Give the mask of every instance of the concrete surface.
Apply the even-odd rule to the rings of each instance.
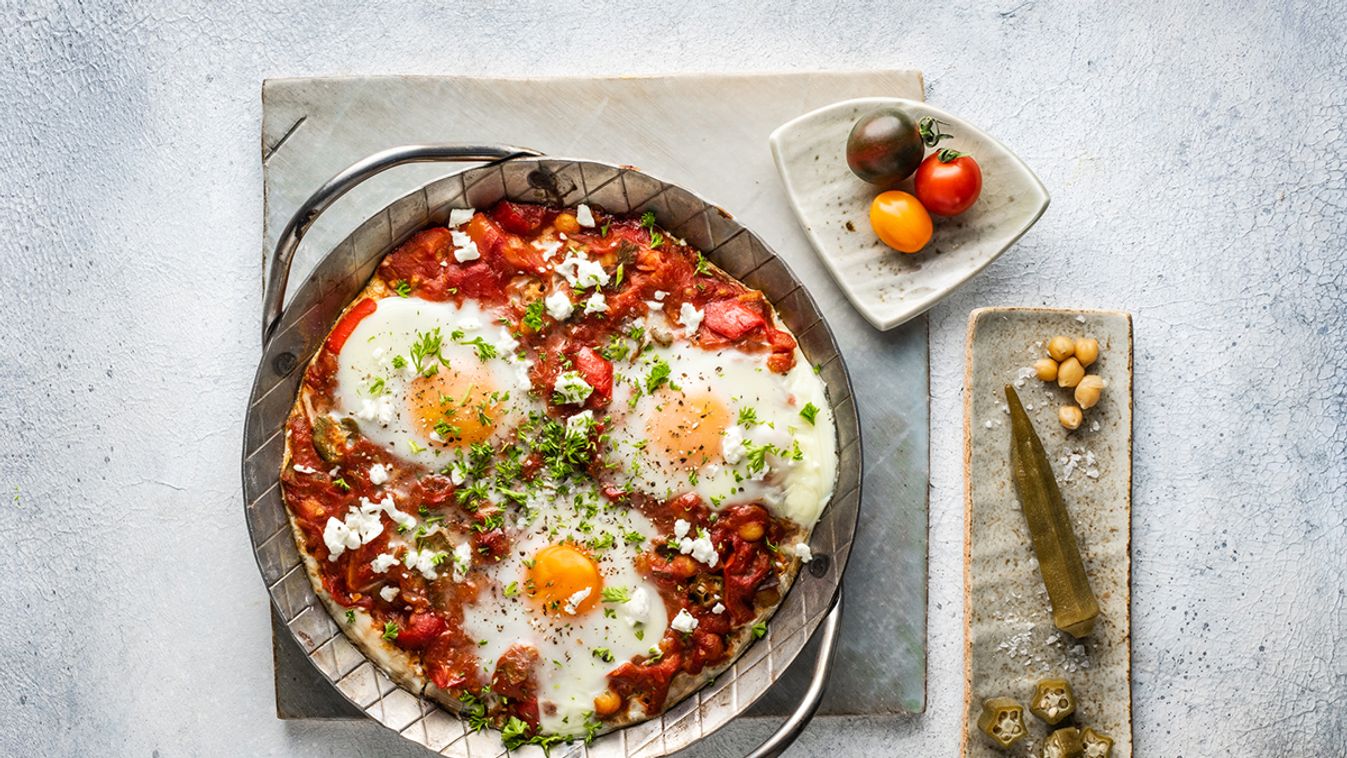
[[[929,712],[920,718],[818,722],[804,735],[794,755],[953,755],[958,747],[962,667],[960,398],[965,317],[977,305],[1046,304],[1130,309],[1136,316],[1134,663],[1135,732],[1139,755],[1343,755],[1347,748],[1347,379],[1344,238],[1347,234],[1347,6],[1336,3],[1105,4],[1024,1],[842,4],[822,1],[730,11],[691,4],[481,3],[425,8],[378,0],[346,8],[222,1],[195,11],[153,1],[56,5],[4,2],[0,64],[0,361],[1,587],[0,753],[22,755],[417,755],[421,752],[372,724],[282,724],[272,716],[267,606],[240,519],[238,463],[243,405],[256,354],[261,203],[257,142],[260,80],[266,76],[358,72],[542,74],[913,66],[926,72],[930,101],[986,126],[1033,165],[1055,198],[1044,220],[1015,248],[932,313],[933,445]],[[732,756],[769,727],[758,724],[712,739],[704,753]]]

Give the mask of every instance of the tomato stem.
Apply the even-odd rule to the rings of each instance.
[[[933,117],[927,116],[919,120],[918,126],[919,132],[924,144],[929,147],[934,147],[938,145],[941,140],[953,138],[952,134],[945,133],[939,128],[942,126],[947,126],[948,124]]]
[[[949,163],[959,158],[967,155],[967,154],[953,149],[945,148],[947,149],[942,149],[937,152],[938,160],[942,163]]]

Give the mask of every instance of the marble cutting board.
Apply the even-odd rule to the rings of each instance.
[[[911,71],[857,72],[531,80],[446,77],[376,77],[277,79],[263,84],[264,268],[281,227],[306,196],[341,168],[379,149],[414,142],[501,142],[527,146],[552,154],[629,164],[710,197],[765,238],[805,283],[833,328],[851,372],[863,428],[866,466],[860,529],[845,581],[846,611],[833,678],[819,713],[826,715],[920,712],[925,704],[929,394],[927,328],[924,316],[888,333],[875,331],[851,308],[817,258],[793,216],[771,159],[767,136],[783,122],[838,99],[875,95],[920,99],[924,95],[920,73]],[[405,193],[455,170],[451,164],[402,166],[370,180],[335,203],[312,228],[297,254],[290,281],[301,282],[319,259],[369,215]],[[361,718],[311,667],[285,630],[276,624],[277,711],[282,718]],[[774,717],[788,713],[804,687],[813,659],[811,645],[750,714]]]

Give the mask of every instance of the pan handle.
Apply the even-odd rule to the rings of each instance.
[[[827,615],[821,626],[822,633],[809,686],[796,708],[776,732],[745,757],[748,758],[773,758],[782,754],[800,735],[816,713],[830,677],[830,671],[836,650],[836,642],[842,615],[842,589],[839,585]]]
[[[271,261],[263,296],[263,326],[262,339],[264,346],[269,342],[283,314],[283,303],[293,257],[303,237],[320,215],[334,202],[363,181],[390,168],[408,163],[445,161],[452,162],[503,161],[518,157],[536,157],[542,153],[526,148],[503,145],[423,144],[394,147],[371,155],[351,165],[328,180],[300,206],[281,233]]]

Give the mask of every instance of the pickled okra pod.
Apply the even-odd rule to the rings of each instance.
[[[1069,683],[1064,679],[1044,679],[1038,683],[1029,704],[1029,711],[1049,725],[1056,725],[1073,713],[1076,708],[1076,698]]]
[[[1097,732],[1091,728],[1086,728],[1082,733],[1083,754],[1084,758],[1111,758],[1111,752],[1114,742],[1111,737]]]
[[[1005,391],[1011,419],[1011,471],[1052,608],[1053,622],[1057,628],[1079,639],[1091,633],[1100,607],[1089,584],[1071,523],[1047,455],[1013,387],[1006,384]]]
[[[1002,749],[1007,748],[1024,737],[1027,732],[1023,718],[1023,707],[1012,699],[1007,697],[995,697],[984,701],[982,712],[977,721],[978,728]]]
[[[1083,743],[1080,731],[1074,727],[1066,727],[1055,731],[1044,740],[1041,751],[1041,758],[1081,758],[1083,754]]]

